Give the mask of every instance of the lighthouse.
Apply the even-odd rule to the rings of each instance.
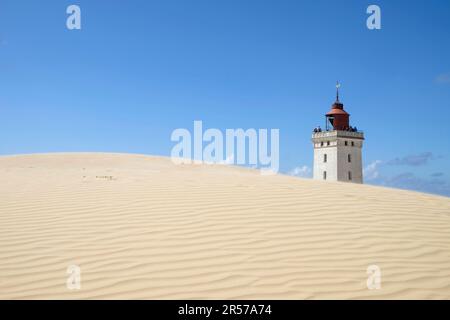
[[[314,149],[314,155],[313,178],[318,180],[335,181],[340,181],[356,183],[363,183],[362,162],[362,149],[364,138],[364,133],[358,130],[355,126],[351,126],[349,121],[350,115],[344,110],[344,106],[339,99],[339,93],[340,83],[336,84],[336,101],[332,104],[331,109],[325,116],[325,129],[319,127],[315,128],[312,135],[312,141]]]

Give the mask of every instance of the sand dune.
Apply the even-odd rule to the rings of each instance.
[[[0,157],[0,299],[134,298],[139,299],[248,299],[299,299],[450,298],[450,198],[371,186],[339,183],[327,183],[284,176],[261,176],[258,171],[224,165],[173,165],[170,159],[137,155],[107,154],[47,154],[39,155]],[[81,290],[66,289],[67,267],[72,264],[81,266]],[[373,263],[381,268],[381,290],[368,290],[366,268]]]

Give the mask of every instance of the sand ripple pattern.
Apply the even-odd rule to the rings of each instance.
[[[363,185],[327,183],[284,176],[261,176],[258,171],[223,165],[175,165],[167,158],[138,155],[77,153],[73,154],[50,154],[0,157],[0,299],[262,299],[399,299],[450,299],[450,198]],[[366,268],[374,263],[382,270],[382,286],[380,290],[368,290]],[[66,269],[71,263],[81,266],[81,290],[68,290]]]

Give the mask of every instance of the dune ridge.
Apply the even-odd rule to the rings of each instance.
[[[96,153],[75,153],[71,154],[47,154],[0,157],[0,299],[263,299],[450,299],[450,198],[371,186],[342,183],[328,183],[280,175],[264,176],[255,170],[223,165],[174,165],[168,158],[139,155]],[[72,264],[81,266],[81,290],[66,289],[67,267]],[[374,264],[381,268],[381,290],[368,290],[366,268]]]

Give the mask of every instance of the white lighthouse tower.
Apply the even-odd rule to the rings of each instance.
[[[363,183],[362,162],[362,150],[364,134],[355,127],[350,126],[349,121],[349,114],[344,110],[344,106],[339,100],[339,82],[336,86],[336,100],[331,109],[325,116],[326,124],[324,130],[319,127],[314,129],[312,136],[312,140],[314,148],[314,162],[313,179],[332,181],[341,181],[357,183]]]

